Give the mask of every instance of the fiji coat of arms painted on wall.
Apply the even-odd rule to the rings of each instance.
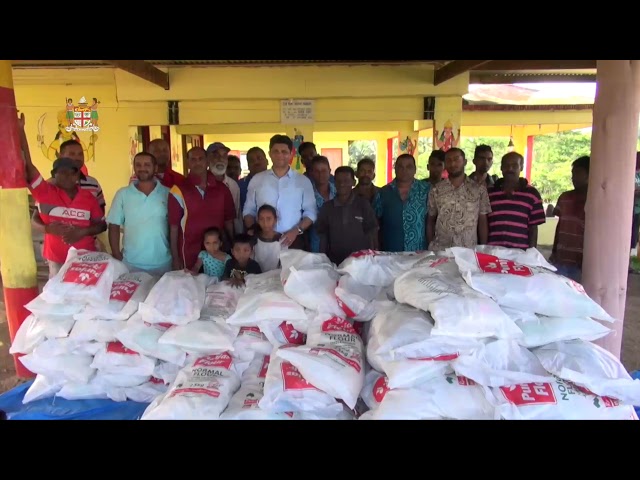
[[[66,102],[66,117],[68,124],[65,128],[66,132],[77,131],[91,131],[96,132],[99,130],[98,121],[98,106],[100,102],[94,97],[91,105],[89,105],[84,96],[79,101],[78,105],[74,105],[72,99],[68,98]]]

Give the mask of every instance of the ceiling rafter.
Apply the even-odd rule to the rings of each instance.
[[[437,69],[434,74],[434,87],[461,74],[474,69],[486,63],[491,62],[490,60],[454,60]]]
[[[165,90],[169,90],[170,89],[168,73],[164,72],[153,65],[143,60],[108,60],[109,63],[122,70],[132,74],[161,87]]]

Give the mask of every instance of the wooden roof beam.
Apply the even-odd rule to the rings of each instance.
[[[143,60],[107,60],[114,66],[163,88],[165,90],[169,90],[169,75],[151,64]]]
[[[473,70],[482,71],[507,71],[530,70],[587,70],[596,68],[596,60],[493,60],[473,68]]]
[[[448,63],[435,71],[434,76],[434,87],[461,74],[474,69],[486,63],[491,62],[490,60],[455,60]]]

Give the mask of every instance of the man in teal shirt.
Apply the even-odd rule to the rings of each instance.
[[[380,225],[381,235],[381,250],[392,252],[406,252],[426,250],[426,224],[428,191],[427,182],[415,180],[416,166],[414,156],[407,154],[402,154],[396,159],[395,168],[395,179],[389,184],[379,190],[374,201],[374,209]]]
[[[140,152],[134,158],[134,171],[137,179],[117,192],[107,218],[109,226],[109,241],[114,258],[121,260],[133,271],[144,271],[152,275],[162,275],[171,270],[171,259],[168,226],[168,201],[169,189],[158,182],[155,176],[157,169],[157,162],[154,156],[146,152]],[[120,246],[121,227],[124,227],[123,250]]]

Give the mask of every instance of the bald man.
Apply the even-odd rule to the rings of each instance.
[[[171,151],[168,142],[163,139],[155,139],[149,143],[148,150],[157,160],[157,170],[156,177],[160,180],[161,184],[170,189],[177,183],[183,182],[186,178],[181,174],[173,170],[172,171],[171,158]],[[134,173],[130,179],[131,182],[137,179]]]

